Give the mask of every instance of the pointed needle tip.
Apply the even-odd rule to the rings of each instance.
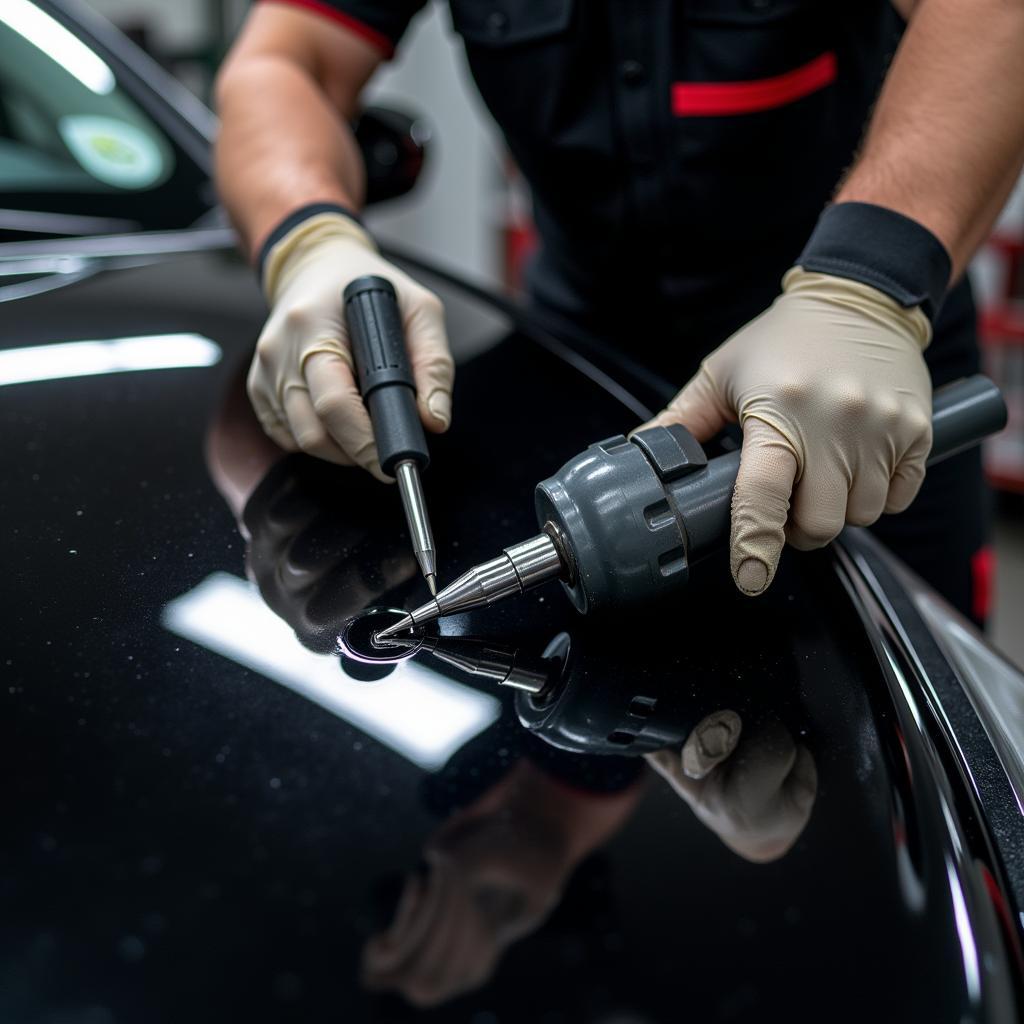
[[[411,628],[414,624],[412,616],[406,615],[397,622],[375,634],[373,638],[375,641],[386,640],[394,636],[403,630]]]
[[[435,574],[431,573],[424,575],[432,596],[436,596],[437,592],[437,587]]]

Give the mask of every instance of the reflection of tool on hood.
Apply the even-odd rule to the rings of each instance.
[[[530,694],[540,699],[557,679],[568,652],[568,634],[562,633],[538,656],[524,651],[518,646],[511,646],[483,638],[460,636],[425,636],[412,638],[395,636],[382,639],[380,633],[374,639],[374,647],[382,653],[392,649],[403,657],[426,652],[443,663],[462,672],[498,685],[507,686]]]
[[[368,408],[382,471],[396,477],[415,556],[432,594],[436,592],[436,553],[420,479],[420,471],[426,468],[430,458],[416,405],[414,380],[409,365],[401,316],[394,288],[385,278],[366,275],[353,281],[344,290],[344,305],[360,391]]]
[[[421,649],[427,650],[435,658],[465,673],[538,696],[545,692],[560,668],[563,660],[562,647],[552,644],[539,656],[529,654],[517,646],[508,646],[489,640],[470,637],[434,637],[424,637]]]
[[[424,635],[390,637],[376,643],[382,651],[392,648],[396,654],[425,654],[475,679],[516,690],[514,705],[521,724],[552,746],[579,753],[633,756],[683,744],[697,722],[724,705],[745,709],[758,696],[708,673],[715,685],[706,687],[685,686],[677,663],[669,670],[636,674],[633,651],[623,656],[619,643],[604,644],[593,632],[574,639],[562,631],[542,649],[480,637]],[[786,696],[773,687],[771,704],[784,702]]]
[[[385,637],[444,616],[488,605],[554,578],[560,579],[579,612],[640,602],[681,588],[687,582],[691,567],[724,544],[728,538],[730,502],[741,457],[737,451],[709,460],[692,435],[681,426],[651,428],[634,434],[631,439],[619,436],[594,444],[536,487],[535,502],[541,534],[506,549],[500,557],[474,567],[378,636]],[[1007,410],[997,387],[979,374],[935,391],[933,406],[933,444],[929,465],[976,443],[1005,426]]]

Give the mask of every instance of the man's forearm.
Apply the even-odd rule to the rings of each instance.
[[[216,148],[216,174],[221,197],[250,255],[254,255],[270,231],[289,213],[310,202],[331,202],[358,209],[364,197],[365,170],[352,130],[331,105],[318,83],[294,62],[274,55],[245,57],[227,67],[218,82],[217,99],[222,125]]]
[[[861,155],[837,193],[836,202],[861,201],[895,209],[925,226],[942,242],[952,257],[954,278],[962,272],[976,248],[983,242],[1015,182],[1024,158],[1024,3],[1019,0],[919,0],[886,81]]]

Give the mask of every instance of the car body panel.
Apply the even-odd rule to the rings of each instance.
[[[985,885],[1002,877],[985,830],[965,806],[963,780],[939,771],[935,744],[919,753],[828,554],[788,556],[771,596],[755,604],[734,593],[722,564],[707,573],[677,605],[626,619],[580,621],[556,586],[446,625],[444,631],[540,652],[560,632],[572,635],[574,672],[600,707],[664,692],[677,743],[706,713],[737,708],[753,741],[765,730],[784,758],[805,747],[816,765],[816,794],[806,826],[767,862],[739,855],[639,759],[565,753],[522,725],[511,695],[427,654],[416,656],[430,677],[490,698],[501,713],[441,765],[427,769],[380,736],[388,723],[359,727],[279,677],[333,669],[339,686],[387,687],[395,680],[355,683],[332,651],[333,639],[363,604],[401,605],[420,597],[394,493],[352,471],[267,455],[236,380],[263,314],[246,270],[222,256],[200,254],[161,265],[101,273],[60,293],[8,304],[3,346],[188,333],[211,339],[225,354],[217,365],[22,382],[0,393],[7,455],[3,496],[5,671],[0,748],[10,786],[3,846],[3,943],[8,981],[0,990],[10,1020],[106,1006],[113,1019],[175,1020],[342,1010],[347,1020],[404,1019],[408,1003],[361,986],[359,964],[395,899],[378,897],[434,847],[436,835],[525,764],[592,801],[630,801],[614,831],[568,874],[558,906],[495,965],[491,981],[446,1004],[454,1020],[499,1007],[502,1019],[528,1019],[545,1007],[583,1021],[612,1006],[658,1021],[686,1011],[720,1017],[864,1019],[880,1002],[907,1019],[1005,1019],[1013,998],[1013,955]],[[454,427],[434,444],[428,488],[446,578],[534,530],[531,485],[588,442],[632,427],[633,411],[536,343],[517,333],[461,364]],[[169,627],[168,609],[225,578],[219,594],[244,594],[238,616],[203,614],[200,643]],[[219,466],[244,463],[250,448],[261,469],[242,492],[270,479],[264,513],[236,522]],[[289,624],[270,655],[246,635],[271,636],[266,603]]]
[[[724,559],[703,564],[679,600],[632,613],[581,620],[556,585],[444,623],[412,656],[368,664],[353,644],[368,607],[403,608],[424,598],[394,491],[359,472],[280,452],[262,435],[245,398],[242,376],[266,310],[250,271],[227,250],[231,237],[215,219],[192,230],[0,244],[0,421],[2,425],[0,766],[6,783],[0,850],[0,1019],[15,1021],[409,1020],[498,1021],[840,1020],[1015,1021],[1021,1002],[1022,817],[1008,715],[1024,682],[1007,667],[999,706],[983,699],[985,660],[953,651],[934,597],[862,531],[849,531],[831,552],[787,553],[769,594],[752,602],[734,591]],[[535,532],[532,486],[590,442],[631,429],[671,388],[601,343],[416,263],[409,268],[442,294],[459,365],[452,431],[431,441],[433,462],[426,479],[443,580]],[[118,39],[66,4],[45,7],[105,46],[147,103],[159,106],[159,78]],[[193,137],[201,164],[211,125],[180,104],[159,114]]]

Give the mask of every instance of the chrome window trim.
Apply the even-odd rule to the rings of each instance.
[[[1013,898],[1017,942],[1024,940],[1024,815],[1016,798],[1020,781],[1011,776],[953,665],[915,603],[907,570],[866,530],[848,527],[832,547],[837,572],[853,603],[878,658],[881,671],[897,708],[904,699],[901,693],[914,697],[921,726],[914,732],[922,744],[937,751],[946,750],[946,774],[960,779],[962,791],[976,809],[973,816],[980,826],[1002,879],[1001,888]],[[894,687],[891,672],[893,651],[905,662],[904,685]]]

